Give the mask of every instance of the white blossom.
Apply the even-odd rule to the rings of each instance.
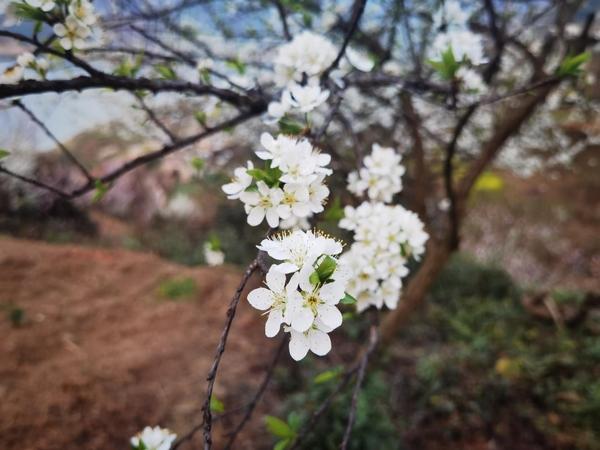
[[[204,258],[206,262],[209,266],[218,266],[223,264],[225,260],[225,254],[221,250],[213,248],[213,246],[210,242],[206,242],[203,247]]]
[[[234,170],[234,176],[231,182],[226,184],[222,186],[222,189],[227,195],[229,199],[236,199],[240,197],[241,193],[245,190],[251,185],[253,178],[247,171],[254,168],[253,162],[247,161],[247,167],[239,167]]]
[[[318,85],[310,86],[311,85],[302,86],[298,84],[294,84],[288,89],[291,95],[290,102],[291,106],[299,109],[303,113],[309,112],[316,108],[326,101],[329,96],[329,91],[327,90],[323,91]]]
[[[257,226],[266,218],[268,225],[273,228],[278,227],[280,218],[278,208],[284,196],[283,191],[279,188],[270,188],[264,181],[257,181],[257,191],[245,191],[240,194],[239,198],[244,204],[247,215],[248,213],[247,223],[252,226]]]
[[[70,3],[68,10],[71,16],[78,20],[82,24],[88,26],[94,25],[97,21],[97,17],[95,12],[94,5],[88,0],[75,0]]]
[[[350,173],[348,177],[348,190],[358,196],[362,196],[366,193],[370,199],[376,201],[391,202],[393,195],[401,191],[402,187],[401,178],[405,171],[404,167],[401,163],[401,156],[392,148],[381,147],[380,144],[373,144],[371,154],[364,158],[364,167],[357,171]]]
[[[89,27],[79,22],[77,18],[69,14],[65,20],[65,23],[56,23],[53,28],[55,34],[59,37],[59,41],[62,47],[66,50],[70,50],[85,47],[85,39],[91,35],[91,31]]]
[[[169,450],[176,438],[176,434],[172,433],[167,429],[161,428],[157,426],[152,428],[147,426],[139,433],[135,436],[131,438],[130,442],[133,448],[137,450]]]
[[[320,356],[327,354],[331,348],[331,342],[327,334],[342,324],[342,315],[337,306],[340,301],[346,294],[349,272],[340,269],[336,256],[342,252],[342,244],[331,237],[310,231],[296,231],[280,234],[262,241],[258,248],[280,263],[272,265],[266,276],[266,287],[257,288],[249,293],[248,300],[253,307],[269,314],[264,331],[269,338],[275,336],[284,324],[284,331],[290,333],[289,351],[293,359],[299,360],[305,357],[309,350]]]
[[[16,84],[20,82],[23,78],[24,72],[24,68],[17,64],[7,68],[0,74],[0,84]]]

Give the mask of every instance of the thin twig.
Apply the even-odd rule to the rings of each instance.
[[[373,324],[370,329],[369,347],[368,347],[360,361],[357,377],[354,388],[352,398],[351,406],[346,429],[344,435],[342,442],[340,446],[340,450],[346,450],[349,442],[355,419],[359,396],[362,384],[364,379],[366,368],[369,358],[377,343],[378,335],[377,327]]]
[[[55,142],[55,143],[66,157],[77,167],[88,181],[93,182],[94,178],[85,167],[69,150],[49,129],[36,115],[19,100],[14,100],[12,103],[27,115],[34,123],[40,127],[51,140]]]
[[[453,159],[455,155],[459,138],[478,105],[472,105],[459,119],[454,131],[452,139],[446,148],[446,152],[443,171],[446,194],[450,204],[448,212],[450,225],[450,240],[449,245],[452,250],[457,249],[459,245],[459,218],[457,201],[454,189],[454,182],[453,178],[454,172]]]
[[[46,190],[51,192],[61,197],[66,199],[71,198],[69,194],[56,188],[37,180],[28,177],[23,175],[18,174],[0,165],[0,172],[10,176],[24,182]]]
[[[289,26],[288,25],[286,12],[284,7],[280,0],[274,0],[275,5],[276,7],[281,21],[284,34],[286,40],[290,41],[292,40],[292,36],[289,30]]]
[[[352,7],[352,13],[350,21],[350,25],[346,34],[339,52],[335,59],[327,69],[323,72],[322,77],[323,80],[327,78],[330,72],[336,69],[340,61],[344,55],[347,47],[358,27],[358,24],[363,14],[367,0],[355,0],[355,1]]]
[[[156,115],[154,111],[149,107],[141,96],[135,95],[136,98],[140,106],[146,113],[151,121],[167,135],[171,143],[177,142],[177,136],[172,132],[169,129]]]
[[[272,377],[275,368],[287,341],[286,335],[281,340],[280,344],[276,351],[274,356],[269,365],[265,373],[263,380],[250,403],[247,405],[245,415],[231,434],[227,443],[224,448],[226,450],[230,450],[232,447],[237,437],[251,417],[255,409],[266,389]]]
[[[212,416],[210,408],[210,404],[215,381],[223,353],[224,353],[227,340],[241,295],[241,294],[250,278],[258,267],[258,260],[254,259],[247,268],[237,289],[231,301],[227,311],[227,317],[223,331],[218,345],[213,363],[207,377],[208,383],[206,397],[203,407],[203,416],[204,422],[203,426],[204,434],[204,450],[210,450],[212,446]]]

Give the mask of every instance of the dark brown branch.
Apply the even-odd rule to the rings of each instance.
[[[340,446],[340,450],[346,450],[350,439],[353,426],[354,425],[359,396],[369,358],[377,343],[378,339],[378,333],[376,325],[372,325],[370,329],[369,345],[367,349],[364,353],[359,363],[357,377],[353,392],[351,405],[347,425],[342,442]]]
[[[286,12],[284,6],[281,2],[280,0],[274,0],[275,5],[276,7],[281,21],[284,34],[286,40],[290,41],[292,40],[292,36],[289,30],[289,26],[288,25]]]
[[[358,27],[359,22],[363,14],[367,1],[368,0],[355,0],[355,1],[352,7],[352,12],[349,26],[344,38],[342,45],[335,59],[327,69],[323,72],[322,77],[323,80],[327,78],[330,72],[336,69],[345,53],[347,47]]]
[[[260,401],[271,379],[278,361],[287,342],[287,336],[284,335],[265,373],[263,380],[250,403],[246,407],[246,411],[242,419],[231,434],[224,448],[226,450],[230,450],[232,447],[237,437],[251,417],[256,407]]]
[[[206,85],[177,80],[166,80],[142,78],[130,78],[104,74],[100,76],[81,76],[70,79],[44,80],[43,81],[25,80],[13,85],[0,84],[0,99],[39,93],[52,92],[80,91],[88,89],[109,88],[117,90],[121,89],[130,91],[145,90],[155,93],[160,92],[170,92],[189,93],[201,96],[206,95],[214,96],[237,107],[254,106],[264,103],[264,100],[241,95],[233,91]]]
[[[261,110],[253,110],[239,115],[212,128],[207,129],[202,132],[188,137],[171,144],[166,145],[158,150],[135,158],[98,179],[105,184],[111,183],[124,174],[140,166],[159,159],[183,148],[193,144],[207,137],[237,125],[261,113]],[[89,183],[72,192],[71,197],[78,197],[94,189],[95,185]]]
[[[204,450],[210,450],[212,446],[212,415],[210,407],[213,389],[221,359],[224,352],[227,340],[242,292],[253,273],[258,269],[258,260],[254,259],[247,268],[237,289],[231,301],[227,311],[227,319],[218,345],[213,363],[207,377],[208,383],[206,397],[203,407],[203,415],[204,423],[203,427],[204,433]]]
[[[19,180],[32,185],[51,192],[61,197],[66,199],[70,198],[70,195],[56,188],[34,179],[16,173],[0,165],[0,173],[3,173]]]
[[[88,181],[93,182],[94,178],[83,165],[66,147],[48,128],[36,115],[19,100],[11,102],[27,115],[35,124],[39,126],[52,141],[58,146],[61,151],[81,172]]]
[[[459,217],[457,209],[457,201],[454,189],[454,181],[453,177],[454,173],[453,160],[456,152],[458,140],[462,132],[477,108],[475,104],[469,108],[459,119],[455,128],[452,139],[446,148],[443,175],[444,173],[444,183],[447,197],[450,204],[448,213],[450,229],[449,238],[449,246],[451,250],[457,249],[459,245]]]
[[[170,131],[168,127],[158,118],[153,110],[149,107],[141,96],[136,96],[137,100],[140,106],[146,113],[151,121],[167,135],[172,144],[178,140],[174,133]]]

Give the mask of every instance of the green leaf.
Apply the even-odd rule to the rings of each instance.
[[[34,34],[39,34],[41,31],[43,26],[43,22],[39,20],[37,21],[36,22],[34,28]]]
[[[10,153],[9,151],[4,149],[0,149],[0,160],[10,155]]]
[[[246,70],[246,65],[238,59],[231,59],[226,62],[226,65],[234,70],[236,70],[240,75],[244,75],[244,74]]]
[[[95,192],[93,196],[92,201],[93,203],[97,203],[103,199],[109,188],[109,186],[101,181],[102,180],[95,180]]]
[[[219,238],[216,234],[212,233],[209,237],[209,243],[212,251],[217,251],[221,249],[221,242]]]
[[[586,52],[566,57],[556,70],[554,74],[558,77],[577,76],[582,72],[581,66],[588,61],[590,57],[590,52]]]
[[[302,419],[300,414],[295,411],[293,411],[288,414],[287,422],[294,431],[298,431],[302,423]]]
[[[330,256],[325,256],[319,264],[316,270],[317,276],[318,274],[319,281],[323,283],[327,281],[331,276],[334,272],[337,266],[337,261]]]
[[[173,80],[177,78],[177,76],[175,72],[170,66],[163,64],[158,64],[154,66],[155,71],[160,75],[160,77],[166,80]]]
[[[266,426],[268,431],[275,436],[286,439],[287,438],[294,438],[295,434],[294,430],[284,421],[278,418],[273,416],[267,415],[265,419]]]
[[[203,159],[197,157],[193,157],[195,158],[192,158],[191,163],[192,167],[197,171],[201,171],[204,168],[205,162]]]
[[[345,295],[343,299],[341,301],[342,304],[354,304],[358,301],[354,297],[347,293],[345,293]]]
[[[30,20],[35,21],[46,21],[46,15],[41,9],[34,7],[28,5],[22,2],[13,2],[12,5],[14,14],[18,17],[22,19]]]
[[[313,381],[317,384],[321,384],[327,382],[336,378],[341,374],[341,368],[337,368],[328,370],[319,374],[315,377]]]
[[[320,282],[319,276],[317,272],[315,270],[309,277],[309,282],[313,285],[315,286],[319,284]]]
[[[211,396],[210,405],[210,409],[212,413],[224,413],[225,410],[223,402],[213,396]]]
[[[207,116],[205,112],[201,111],[199,111],[193,114],[197,122],[204,126],[206,125]]]
[[[270,187],[274,187],[279,185],[279,181],[282,174],[282,171],[278,168],[272,168],[268,167],[264,169],[260,169],[256,168],[247,170],[247,173],[253,177],[257,181],[262,181],[266,183]]]
[[[299,135],[303,134],[304,130],[304,126],[301,124],[290,119],[286,117],[284,117],[278,121],[279,128],[281,133],[291,135]]]
[[[208,69],[201,69],[200,72],[201,79],[205,82],[203,83],[209,84],[211,79],[210,72]]]
[[[335,197],[333,201],[326,210],[324,214],[325,220],[333,222],[338,222],[344,218],[344,210],[341,204],[341,201],[339,197]]]
[[[288,439],[281,440],[277,442],[273,448],[273,450],[282,450],[286,449],[291,442],[291,439],[288,438]]]
[[[451,46],[449,46],[447,50],[441,53],[441,61],[433,60],[427,60],[428,64],[445,80],[452,80],[455,76],[460,67],[461,63],[457,61],[455,57]]]

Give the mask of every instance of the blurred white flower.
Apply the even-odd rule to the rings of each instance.
[[[248,170],[250,170],[254,168],[253,162],[249,161],[247,163],[247,167],[239,167],[234,170],[234,176],[231,182],[226,184],[222,186],[222,189],[227,195],[229,199],[237,199],[244,190],[249,187],[253,180],[252,176],[248,174]]]
[[[322,91],[318,85],[310,86],[302,86],[294,83],[289,89],[291,96],[291,106],[299,109],[303,113],[309,112],[316,108],[325,102],[329,96],[329,90]]]
[[[59,41],[62,47],[66,50],[70,50],[85,47],[85,39],[91,35],[91,29],[77,20],[78,19],[71,15],[65,19],[65,23],[56,23],[53,28],[55,34],[60,38]]]
[[[32,7],[41,9],[42,11],[47,12],[51,11],[56,5],[55,1],[53,0],[24,0],[25,3]]]
[[[24,74],[24,68],[19,64],[6,68],[0,75],[0,84],[15,84],[19,83],[22,79]]]
[[[170,430],[161,428],[157,426],[155,427],[146,427],[139,433],[135,436],[131,438],[130,443],[135,450],[170,450],[171,447],[176,438],[176,434],[171,433]]]
[[[203,247],[204,256],[206,263],[210,266],[218,266],[223,264],[225,260],[225,254],[220,250],[213,248],[213,244],[210,242],[206,242]]]

